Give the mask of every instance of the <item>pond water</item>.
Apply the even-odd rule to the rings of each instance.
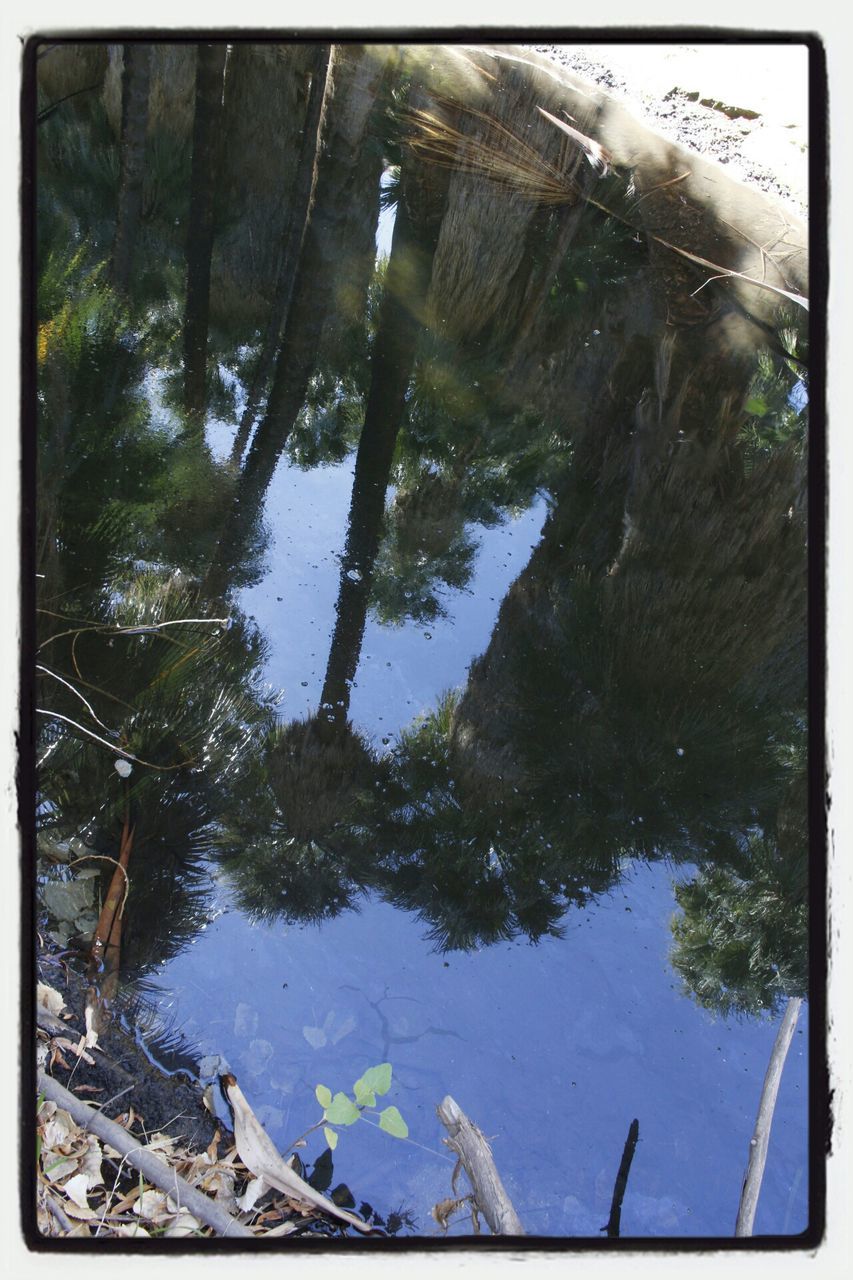
[[[54,46],[40,64],[37,160],[38,468],[37,484],[39,849],[55,854],[74,839],[112,858],[132,828],[119,990],[143,995],[138,1035],[166,1069],[187,1068],[206,1084],[230,1069],[280,1150],[311,1129],[300,1157],[404,1235],[441,1235],[430,1209],[456,1193],[436,1106],[449,1093],[488,1137],[501,1178],[530,1236],[604,1238],[631,1121],[640,1127],[620,1210],[622,1237],[732,1238],[764,1076],[787,1000],[807,996],[806,581],[807,328],[794,294],[756,289],[751,308],[670,243],[676,220],[703,263],[724,254],[723,216],[596,152],[554,75],[480,50],[244,43],[231,46]],[[804,1001],[782,1076],[754,1232],[793,1237],[809,1227],[808,1001]],[[391,1063],[391,1088],[327,1149],[316,1085],[342,1092],[378,1063]],[[50,920],[61,943],[95,923],[75,898],[77,919]],[[380,1130],[377,1110],[400,1112],[407,1136]],[[40,865],[41,882],[69,883],[75,869]],[[447,1223],[451,1237],[473,1230],[465,1205]]]

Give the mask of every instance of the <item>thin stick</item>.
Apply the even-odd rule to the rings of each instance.
[[[224,1211],[222,1207],[189,1184],[158,1156],[144,1147],[116,1123],[104,1116],[76,1097],[41,1069],[37,1077],[37,1085],[47,1098],[65,1109],[76,1123],[90,1131],[128,1160],[148,1181],[170,1195],[174,1195],[176,1185],[180,1187],[181,1203],[192,1215],[220,1235],[227,1237],[255,1238],[251,1231]]]
[[[56,1220],[59,1225],[68,1235],[72,1235],[81,1224],[72,1224],[62,1208],[54,1199],[49,1192],[45,1192],[45,1201],[49,1210]]]
[[[764,1172],[773,1117],[782,1074],[786,1058],[795,1029],[802,1001],[801,997],[792,997],[788,1001],[771,1053],[761,1093],[753,1135],[750,1141],[748,1161],[741,1196],[735,1232],[736,1237],[751,1237]]]
[[[65,716],[58,712],[36,707],[36,713],[51,718],[59,719],[86,734],[102,745],[106,746],[120,756],[134,762],[159,771],[169,771],[182,768],[195,761],[195,756],[189,759],[170,766],[160,766],[144,760],[125,750],[105,740],[69,717]]]
[[[630,1125],[614,1187],[610,1215],[607,1225],[601,1230],[606,1231],[609,1238],[618,1238],[620,1234],[621,1212],[625,1190],[638,1139],[639,1131],[638,1119],[634,1118]]]
[[[109,732],[112,731],[109,726],[103,723],[96,714],[87,699],[69,682],[54,672],[40,664],[36,664],[35,669],[52,677],[62,684],[67,688],[81,700],[94,720],[102,727]]]

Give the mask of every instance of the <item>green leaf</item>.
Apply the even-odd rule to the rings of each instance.
[[[386,1062],[368,1069],[355,1084],[354,1091],[356,1097],[360,1102],[359,1093],[385,1095],[391,1087],[392,1068],[390,1063]],[[369,1102],[364,1105],[375,1105],[375,1097]]]
[[[409,1130],[407,1125],[396,1106],[391,1105],[381,1112],[379,1122],[380,1128],[393,1136],[400,1138],[407,1138]]]
[[[324,1126],[323,1132],[329,1147],[332,1151],[336,1148],[338,1141],[338,1135],[336,1131],[328,1126]]]
[[[376,1103],[376,1099],[375,1092],[366,1085],[363,1076],[354,1085],[354,1094],[356,1102],[359,1106],[375,1107]]]
[[[746,412],[754,416],[764,417],[769,410],[767,405],[763,397],[757,396],[749,399],[745,405]]]
[[[315,1089],[315,1095],[320,1106],[326,1111],[332,1101],[332,1092],[324,1085],[318,1084]]]
[[[325,1117],[331,1124],[351,1124],[358,1120],[360,1115],[358,1108],[352,1100],[342,1092],[338,1092],[334,1097],[330,1105],[325,1108]]]

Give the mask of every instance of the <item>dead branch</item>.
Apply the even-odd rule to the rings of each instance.
[[[459,1158],[471,1183],[476,1202],[494,1235],[525,1235],[525,1231],[498,1174],[488,1142],[483,1134],[461,1109],[449,1094],[436,1108],[438,1116],[450,1135],[443,1141]]]
[[[735,1232],[736,1237],[751,1236],[765,1167],[772,1123],[781,1078],[786,1058],[795,1029],[802,1001],[798,996],[789,999],[772,1049],[762,1089],[753,1135],[750,1141],[748,1161],[741,1196]]]

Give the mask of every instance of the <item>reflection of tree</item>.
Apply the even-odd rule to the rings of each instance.
[[[442,216],[441,193],[430,190],[426,176],[416,168],[404,168],[398,208],[371,363],[371,380],[356,461],[346,544],[341,562],[341,573],[335,625],[321,698],[322,707],[338,726],[346,722],[350,687],[358,663],[376,557],[379,549],[386,496],[397,438],[402,424],[418,341],[426,320],[425,306],[436,239]]]
[[[461,698],[400,748],[405,793],[398,827],[386,841],[398,896],[429,919],[442,946],[480,938],[525,928],[512,904],[519,883],[548,920],[555,920],[576,886],[606,887],[624,856],[702,858],[733,867],[747,829],[774,823],[786,779],[777,744],[786,740],[791,712],[803,704],[805,683],[804,465],[797,441],[772,449],[746,466],[738,437],[751,365],[749,347],[721,370],[721,354],[690,365],[691,340],[681,334],[676,354],[665,346],[654,361],[648,343],[629,345],[610,381],[593,396],[540,544],[505,599],[488,650],[475,662]],[[764,893],[774,871],[759,840],[744,864]],[[707,394],[712,379],[722,386],[721,403]]]
[[[312,373],[316,365],[322,332],[337,303],[345,280],[354,273],[353,260],[366,258],[371,265],[374,252],[373,238],[378,210],[379,161],[367,145],[367,133],[381,83],[383,64],[371,51],[354,45],[333,62],[333,92],[327,111],[327,141],[316,176],[313,205],[304,235],[266,410],[257,428],[243,466],[233,504],[223,527],[218,551],[206,580],[209,594],[220,595],[232,567],[239,562],[259,520],[262,503],[285,444],[303,406]]]
[[[311,83],[297,169],[284,242],[282,246],[275,289],[263,341],[247,392],[246,404],[232,448],[231,462],[239,464],[254,421],[261,398],[266,388],[280,334],[292,295],[294,278],[297,269],[308,224],[319,162],[325,121],[325,110],[329,100],[330,76],[333,48],[330,44],[316,45],[311,68]]]
[[[124,959],[134,970],[146,969],[185,944],[204,918],[210,890],[200,861],[211,848],[213,826],[233,782],[236,764],[257,730],[269,724],[268,697],[255,686],[255,673],[262,656],[261,639],[238,618],[228,632],[202,621],[211,610],[188,585],[187,571],[203,561],[209,521],[204,504],[221,502],[231,483],[200,440],[181,439],[164,425],[154,428],[143,385],[144,343],[132,341],[128,310],[102,282],[102,269],[53,243],[45,257],[39,294],[39,482],[37,567],[40,572],[37,682],[40,824],[56,827],[59,835],[85,832],[94,852],[115,857],[127,799],[135,831]],[[123,751],[137,758],[129,783],[122,783],[113,765]],[[142,556],[160,567],[140,569]]]
[[[279,727],[266,738],[263,751],[252,758],[239,788],[233,791],[218,841],[219,855],[241,908],[256,919],[317,922],[357,906],[358,899],[377,878],[377,861],[368,833],[375,828],[377,804],[384,771],[377,760],[349,726],[330,740],[321,730],[316,718]]]
[[[458,699],[452,695],[444,698],[435,712],[404,735],[395,754],[391,803],[379,837],[384,869],[382,891],[394,904],[416,912],[429,926],[428,936],[441,950],[468,949],[524,934],[534,940],[559,933],[559,921],[569,902],[584,903],[591,893],[606,888],[613,867],[576,866],[548,815],[524,807],[523,798],[509,785],[499,785],[488,798],[468,796],[454,757],[452,734]]]
[[[701,1005],[722,1015],[777,1012],[781,1004],[792,996],[804,997],[808,989],[808,875],[805,774],[801,766],[781,807],[776,831],[749,834],[737,866],[711,866],[675,888],[681,913],[672,920],[674,947],[670,957],[686,988]]]
[[[203,920],[209,890],[200,860],[210,851],[218,812],[224,807],[255,734],[269,724],[269,708],[253,684],[262,653],[261,640],[238,619],[227,632],[214,624],[182,620],[204,618],[204,607],[192,592],[150,573],[114,581],[109,596],[85,595],[93,613],[85,620],[52,615],[39,649],[38,706],[45,708],[39,790],[45,825],[57,825],[60,834],[84,833],[95,852],[113,856],[127,803],[135,831],[125,956],[134,970],[149,968],[182,947]],[[114,767],[122,752],[134,759],[130,780],[123,785]]]
[[[477,547],[460,508],[458,489],[443,475],[424,465],[396,475],[400,485],[386,515],[385,531],[375,565],[370,604],[380,622],[387,624],[410,618],[422,622],[432,621],[446,613],[439,593],[443,587],[459,591],[466,586],[472,574]]]
[[[202,422],[204,414],[210,294],[210,276],[214,231],[214,217],[218,179],[218,151],[220,146],[224,72],[226,60],[226,44],[220,43],[198,45],[189,211],[186,245],[187,268],[183,341],[184,369],[184,400],[186,408],[197,424]]]
[[[129,284],[133,254],[137,241],[142,213],[143,187],[150,81],[151,45],[130,43],[123,45],[122,106],[119,185],[115,235],[112,254],[112,279],[118,291],[126,292]]]
[[[42,483],[55,502],[44,532],[47,599],[67,590],[63,611],[111,626],[135,557],[194,571],[211,564],[204,592],[227,593],[244,573],[266,490],[284,447],[301,466],[347,454],[363,415],[332,643],[318,715],[264,734],[263,698],[222,710],[229,734],[252,727],[256,746],[235,747],[215,796],[208,772],[191,761],[192,716],[213,716],[213,690],[247,693],[252,654],[197,686],[193,656],[181,649],[174,687],[144,662],[165,639],[84,631],[55,674],[94,685],[92,706],[104,724],[153,735],[134,748],[182,763],[170,783],[143,775],[188,847],[210,848],[211,832],[247,911],[317,920],[353,904],[366,885],[423,916],[439,946],[470,946],[523,933],[534,939],[558,931],[566,907],[608,887],[625,855],[703,859],[699,887],[684,893],[691,922],[734,909],[734,889],[756,911],[779,877],[780,745],[804,696],[802,419],[790,404],[791,360],[755,354],[765,335],[693,267],[674,263],[580,202],[592,181],[574,152],[535,110],[537,94],[520,74],[475,75],[479,107],[441,106],[464,150],[429,164],[407,134],[426,91],[394,87],[395,122],[374,145],[386,64],[369,50],[346,45],[334,60],[310,220],[293,220],[304,232],[269,400],[235,489],[198,439],[153,426],[143,376],[152,330],[147,316],[131,323],[97,275],[111,242],[101,229],[74,267],[56,250],[56,228],[83,226],[70,185],[41,192],[55,235],[43,257],[45,290],[57,297],[40,315]],[[349,721],[349,701],[370,601],[384,621],[437,616],[442,586],[464,587],[473,561],[472,523],[491,526],[545,493],[552,509],[539,545],[505,599],[490,643],[458,695],[405,735],[389,763],[378,762]],[[380,172],[384,159],[400,160],[393,254],[368,291]],[[476,168],[477,152],[524,130],[522,158],[557,176],[548,190]],[[78,784],[87,810],[114,778],[102,748],[86,745],[101,762]],[[176,196],[164,192],[148,230],[173,258],[177,237],[165,227]],[[45,173],[57,172],[63,135],[60,115],[45,120]],[[160,289],[156,337],[166,333],[180,290]],[[132,657],[134,673],[109,674],[108,640]],[[80,721],[80,703],[59,685],[51,706]],[[44,767],[79,749],[61,734]],[[212,514],[229,508],[215,555]],[[258,345],[240,354],[244,372]]]
[[[405,170],[371,357],[370,378],[364,424],[359,441],[334,627],[319,711],[314,718],[280,727],[267,743],[265,774],[259,781],[272,831],[260,841],[244,828],[240,834],[240,859],[230,864],[242,903],[255,914],[278,912],[315,919],[342,909],[352,901],[341,848],[353,853],[363,848],[363,841],[345,835],[356,814],[361,828],[366,820],[364,796],[371,798],[382,777],[378,764],[348,722],[351,683],[359,660],[375,559],[380,541],[386,493],[424,315],[434,244],[441,218],[441,201],[428,189],[421,172]],[[332,882],[338,886],[330,898],[320,895]]]
[[[99,581],[117,565],[144,558],[178,567],[184,572],[197,573],[209,560],[216,540],[215,520],[233,491],[233,477],[213,460],[202,437],[175,433],[165,421],[156,422],[146,380],[146,336],[135,333],[130,311],[103,282],[103,267],[89,265],[81,251],[68,256],[54,243],[45,258],[39,284],[38,560],[52,547],[63,555],[62,577],[67,586]]]

